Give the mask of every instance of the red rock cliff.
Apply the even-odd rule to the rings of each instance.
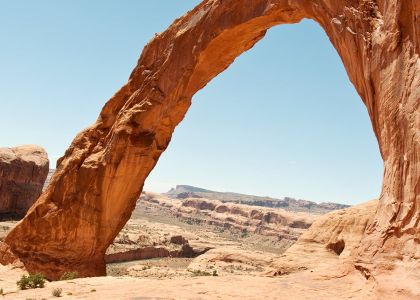
[[[0,148],[0,214],[15,215],[24,215],[27,211],[41,194],[43,185],[48,173],[49,165],[47,154],[41,147],[29,145],[12,148]]]

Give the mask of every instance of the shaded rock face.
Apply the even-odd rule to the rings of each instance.
[[[5,237],[5,243],[30,271],[40,271],[53,279],[63,271],[72,270],[83,276],[105,274],[104,254],[108,246],[129,218],[148,175],[169,143],[174,129],[182,120],[191,104],[192,96],[232,63],[235,58],[252,47],[263,37],[268,29],[276,25],[295,23],[307,18],[314,20],[322,26],[341,57],[350,79],[366,106],[378,141],[385,168],[382,191],[373,221],[365,229],[362,240],[352,255],[355,267],[373,275],[379,270],[392,270],[394,263],[398,262],[410,264],[419,258],[420,168],[419,113],[420,83],[419,34],[420,2],[415,0],[257,0],[253,1],[241,0],[232,1],[204,0],[200,5],[177,20],[164,32],[156,36],[145,48],[127,83],[104,106],[96,123],[79,134],[61,159],[49,186],[23,220]]]
[[[41,194],[44,182],[48,174],[49,162],[47,154],[43,148],[32,145],[27,145],[13,148],[0,148],[0,215],[6,216],[23,216]]]

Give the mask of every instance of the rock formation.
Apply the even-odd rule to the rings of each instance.
[[[199,224],[203,226],[210,227],[214,230],[229,230],[232,234],[236,234],[244,237],[250,234],[256,234],[260,236],[269,237],[276,241],[275,246],[279,253],[284,251],[292,245],[307,228],[309,228],[317,216],[313,214],[298,212],[289,212],[282,209],[274,209],[270,208],[231,203],[224,203],[220,201],[203,198],[187,198],[183,200],[171,199],[164,196],[148,192],[144,192],[141,197],[139,205],[143,205],[150,210],[155,210],[161,215],[169,214],[184,222],[189,223]]]
[[[349,207],[349,205],[328,202],[319,204],[315,202],[287,197],[280,199],[250,195],[228,192],[218,192],[209,190],[186,185],[178,185],[164,194],[171,198],[177,199],[198,198],[203,198],[219,200],[223,202],[230,202],[249,205],[268,207],[285,209],[289,211],[299,212],[300,211],[314,213],[325,213],[330,211]]]
[[[43,185],[48,173],[49,162],[46,151],[40,147],[32,145],[28,145],[12,148],[0,148],[0,214],[11,216],[23,216],[41,194]]]
[[[289,248],[280,260],[276,261],[273,265],[274,268],[279,274],[293,272],[304,269],[313,269],[321,265],[337,265],[338,262],[349,258],[353,249],[358,246],[363,237],[365,230],[373,220],[378,202],[377,200],[373,200],[347,209],[332,212],[322,216],[317,219],[308,230],[303,233],[296,243]]]
[[[145,48],[127,83],[104,106],[96,123],[79,134],[61,159],[49,186],[23,220],[5,237],[5,243],[30,271],[41,271],[50,278],[59,277],[63,271],[73,270],[84,276],[105,274],[104,254],[108,246],[129,218],[142,189],[144,181],[169,143],[174,129],[182,120],[191,104],[192,96],[232,63],[237,57],[263,38],[269,28],[277,25],[296,23],[305,18],[313,19],[322,26],[341,57],[350,79],[366,106],[378,142],[385,167],[382,190],[374,219],[365,230],[361,244],[352,252],[353,266],[368,278],[374,278],[382,272],[392,272],[395,266],[410,268],[419,259],[420,171],[419,101],[420,97],[420,43],[419,32],[420,2],[416,0],[205,0],[194,9],[175,21],[165,32],[158,34]]]

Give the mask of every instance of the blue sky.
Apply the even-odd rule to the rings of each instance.
[[[176,130],[171,143],[146,183],[146,190],[165,191],[177,184],[189,184],[212,189],[278,197],[287,196],[317,201],[330,201],[353,204],[374,198],[379,195],[383,169],[382,162],[366,109],[348,78],[340,59],[322,29],[315,23],[305,20],[299,24],[282,26],[271,29],[265,38],[251,50],[239,57],[231,67],[216,78],[193,98],[193,104],[185,119]],[[199,0],[109,1],[0,0],[0,135],[1,147],[32,143],[46,147],[53,165],[79,131],[95,121],[102,106],[127,79],[145,45],[157,32],[161,32],[175,19],[197,4]]]

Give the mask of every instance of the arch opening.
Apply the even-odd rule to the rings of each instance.
[[[176,129],[169,146],[146,181],[144,190],[163,193],[180,184],[186,184],[218,191],[229,191],[252,195],[269,196],[277,198],[289,197],[320,202],[332,202],[348,204],[357,204],[379,196],[382,173],[382,161],[365,107],[349,81],[339,58],[322,29],[313,21],[307,20],[295,25],[287,25],[271,28],[266,37],[250,50],[238,57],[232,65],[196,94],[185,118]],[[313,50],[307,53],[308,42]]]

